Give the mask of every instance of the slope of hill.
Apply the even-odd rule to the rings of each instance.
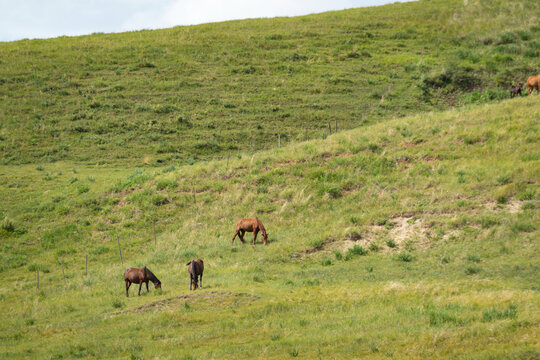
[[[1,289],[1,358],[285,358],[350,358],[363,356],[373,358],[534,359],[540,355],[538,208],[540,169],[539,97],[532,96],[494,104],[394,119],[283,148],[190,165],[137,170],[77,165],[67,162],[39,165],[3,166],[0,191],[7,214],[2,223],[2,273],[5,285]],[[162,290],[125,298],[121,275],[125,266],[146,265],[164,282]],[[230,245],[236,219],[258,215],[270,233],[269,246]],[[202,290],[190,294],[185,262],[196,256],[205,259],[206,271]],[[119,262],[117,236],[122,247],[124,265]],[[40,291],[36,291],[36,269],[40,275]],[[88,254],[88,276],[84,274]],[[156,223],[156,243],[152,235]]]
[[[456,104],[482,102],[506,97],[509,84],[539,70],[540,29],[539,22],[540,4],[536,1],[435,0],[422,1],[291,18],[247,20],[160,30],[17,42],[0,44],[0,161],[4,164],[18,164],[66,161],[89,164],[117,164],[133,166],[192,163],[199,159],[209,159],[250,150],[276,147],[278,133],[284,143],[327,136],[329,122],[343,129],[422,111],[444,108]]]

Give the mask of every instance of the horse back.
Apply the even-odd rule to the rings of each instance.
[[[193,260],[189,263],[188,271],[189,273],[194,275],[194,276],[203,274],[204,268],[204,263],[202,259],[198,258]]]
[[[256,227],[257,227],[258,219],[256,218],[251,218],[249,219],[242,219],[238,221],[236,227],[237,231],[241,229],[246,231],[249,232],[253,232]]]
[[[129,268],[125,271],[124,275],[124,279],[127,280],[128,280],[133,283],[139,283],[141,276],[141,269],[137,268]]]
[[[536,87],[539,85],[540,81],[540,75],[536,75],[538,76],[530,76],[527,80],[527,86],[532,87]]]

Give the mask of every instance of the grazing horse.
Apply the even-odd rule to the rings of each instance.
[[[204,268],[204,264],[202,259],[198,258],[195,259],[187,263],[188,267],[188,272],[190,275],[190,290],[192,290],[192,286],[193,286],[195,291],[198,287],[198,281],[200,276],[200,286],[202,289],[202,279]]]
[[[255,217],[256,218],[244,219],[239,220],[236,224],[236,231],[232,240],[232,244],[234,244],[234,238],[238,235],[242,243],[245,243],[243,236],[244,236],[245,232],[254,232],[253,245],[255,245],[256,240],[258,232],[261,230],[263,243],[266,245],[268,236],[266,231],[263,225],[259,219]]]
[[[523,84],[522,83],[518,83],[516,86],[512,85],[510,88],[510,95],[513,99],[514,96],[520,95],[521,97],[523,86]]]
[[[530,94],[536,89],[538,94],[539,92],[540,94],[540,75],[536,75],[538,76],[530,76],[527,80],[528,95],[529,94]]]
[[[132,283],[140,284],[139,289],[138,295],[140,296],[141,288],[143,283],[146,283],[147,292],[149,292],[148,286],[148,282],[151,281],[153,282],[156,289],[161,289],[161,282],[150,270],[145,267],[142,268],[129,268],[125,271],[124,276],[126,287],[126,296],[129,297],[129,293],[128,290]]]

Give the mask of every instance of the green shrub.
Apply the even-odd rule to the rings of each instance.
[[[172,172],[176,170],[176,167],[174,165],[170,165],[170,166],[162,170],[164,171],[161,172],[166,173]]]
[[[169,203],[169,201],[167,197],[159,194],[157,194],[152,197],[152,204],[156,206],[160,206]]]
[[[376,252],[378,252],[380,250],[380,246],[376,243],[375,242],[371,242],[368,247],[369,251]]]
[[[410,262],[414,260],[414,258],[412,254],[408,252],[402,252],[398,254],[397,259],[397,260],[405,262]]]
[[[534,200],[536,195],[536,191],[534,188],[530,187],[531,188],[527,188],[524,192],[520,193],[516,196],[518,200]]]
[[[89,192],[90,189],[88,185],[84,184],[82,184],[77,187],[77,193],[80,194],[86,193]]]
[[[361,256],[366,255],[368,254],[368,250],[367,250],[362,246],[356,244],[351,248],[349,249],[347,253],[353,255],[357,255]]]
[[[465,274],[469,275],[473,275],[478,273],[482,270],[478,267],[474,266],[467,266],[465,269]]]
[[[501,34],[499,38],[499,44],[507,44],[514,43],[516,40],[514,33],[510,32],[506,32],[502,34]]]
[[[332,263],[331,259],[324,259],[321,261],[321,265],[324,266],[328,266],[332,265]]]
[[[6,218],[2,220],[2,221],[0,224],[0,229],[8,233],[13,233],[15,230],[15,226],[12,221]]]
[[[501,185],[510,183],[512,178],[512,176],[508,174],[503,174],[505,175],[501,175],[496,178],[497,183],[501,184]]]
[[[338,198],[342,196],[342,190],[339,185],[333,184],[327,184],[324,188],[326,193],[332,198]]]
[[[536,227],[534,223],[528,221],[522,220],[523,221],[518,221],[513,223],[511,226],[511,230],[516,233],[519,232],[532,232],[536,230]]]
[[[430,326],[439,326],[448,324],[456,326],[457,325],[463,325],[464,321],[460,319],[454,314],[450,310],[444,309],[441,309],[430,312],[429,316],[429,320]]]
[[[178,187],[178,184],[176,180],[170,179],[164,179],[157,182],[156,187],[157,190],[170,189],[174,189]]]
[[[125,303],[121,300],[117,298],[113,300],[112,303],[113,308],[117,308],[118,309],[123,308],[125,307]]]
[[[500,224],[500,221],[496,218],[488,216],[487,216],[480,218],[479,222],[482,228],[486,229],[496,225]]]
[[[482,322],[490,322],[494,320],[509,319],[515,319],[517,316],[517,309],[516,305],[512,304],[510,304],[507,309],[501,311],[494,308],[489,309],[484,311],[482,315]]]
[[[500,195],[496,197],[496,199],[497,203],[502,204],[506,204],[508,202],[508,198],[504,195]]]
[[[41,272],[45,273],[49,273],[50,271],[48,267],[44,265],[40,264],[32,264],[28,266],[28,271],[31,272],[35,272],[39,270]]]
[[[524,30],[519,30],[515,32],[519,37],[521,40],[526,41],[530,40],[531,39],[531,35],[528,31]]]
[[[390,239],[386,240],[386,245],[390,248],[394,248],[398,245],[396,243],[393,239]]]
[[[480,258],[478,256],[474,255],[469,255],[467,258],[468,261],[478,263],[480,262]]]

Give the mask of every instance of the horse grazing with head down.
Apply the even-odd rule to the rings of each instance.
[[[147,292],[149,292],[148,283],[150,281],[152,281],[156,289],[161,289],[161,282],[150,270],[145,267],[142,268],[129,268],[125,271],[124,276],[126,287],[126,296],[129,297],[129,294],[128,290],[132,283],[140,284],[138,294],[140,297],[141,288],[143,283],[146,283]]]
[[[266,246],[268,237],[267,233],[263,225],[259,219],[255,217],[256,218],[244,219],[239,220],[236,224],[236,231],[232,240],[233,245],[234,244],[234,240],[237,235],[240,239],[242,243],[245,243],[243,236],[244,236],[245,232],[254,232],[253,245],[255,245],[256,240],[259,230],[262,234],[262,240]]]
[[[202,279],[204,268],[204,263],[202,259],[198,258],[195,259],[187,263],[188,267],[188,272],[190,275],[190,290],[192,290],[192,286],[193,286],[195,291],[198,287],[198,281],[200,276],[200,286],[202,289]]]
[[[530,76],[527,80],[528,95],[529,94],[530,94],[536,89],[538,94],[539,92],[540,94],[540,75],[536,75],[538,76]]]

